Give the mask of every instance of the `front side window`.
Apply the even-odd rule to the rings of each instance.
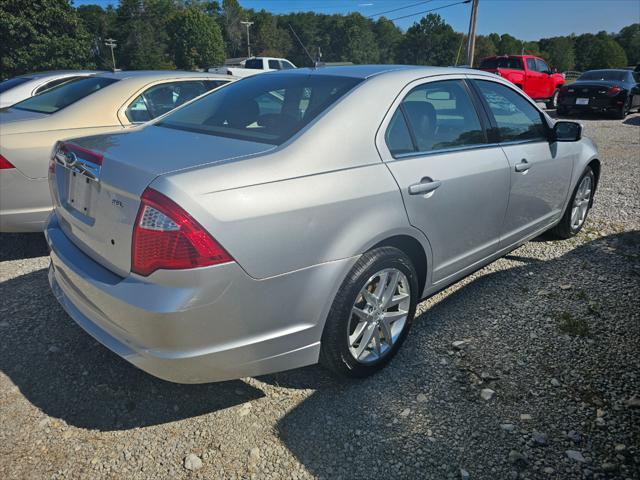
[[[202,94],[213,88],[217,88],[223,82],[201,81],[181,81],[161,84],[150,87],[135,99],[126,109],[125,114],[131,123],[140,123],[145,122],[164,114]]]
[[[18,103],[11,108],[13,108],[41,113],[52,114],[118,81],[117,79],[106,77],[83,77],[62,84],[35,96]]]
[[[405,134],[402,119],[402,115],[411,134],[413,145],[412,151],[421,152],[427,152],[459,147],[479,145],[487,142],[478,115],[464,84],[461,80],[449,80],[447,81],[431,82],[414,88],[404,99],[399,108],[402,114],[394,116],[387,132],[387,142],[392,155],[407,153],[407,139]]]
[[[547,64],[547,63],[540,59],[536,59],[536,66],[538,71],[543,73],[552,72]]]
[[[361,79],[328,75],[303,75],[283,73],[265,76],[256,75],[231,84],[208,95],[168,115],[157,126],[198,132],[218,136],[279,145],[295,134],[363,80]]]
[[[281,67],[283,70],[294,69],[295,67],[289,62],[285,60],[281,61]]]
[[[534,71],[538,71],[538,66],[537,68],[536,62],[534,58],[527,58],[526,60],[528,69]]]
[[[546,129],[541,114],[535,107],[517,92],[506,86],[493,82],[481,80],[474,80],[482,96],[488,105],[497,125],[501,142],[547,140]]]

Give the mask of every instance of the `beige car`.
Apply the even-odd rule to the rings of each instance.
[[[158,117],[207,92],[235,80],[233,76],[205,73],[170,71],[127,71],[103,74],[77,79],[13,105],[0,111],[0,232],[18,232],[41,231],[52,207],[47,180],[48,163],[56,141],[68,138],[99,134],[139,125]]]

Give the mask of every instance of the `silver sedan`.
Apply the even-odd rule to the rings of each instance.
[[[207,382],[268,373],[320,362],[338,373],[359,377],[373,373],[392,360],[408,334],[418,302],[548,230],[560,238],[572,237],[583,227],[601,173],[597,150],[576,122],[554,122],[515,86],[493,75],[471,70],[401,66],[348,66],[270,73],[248,78],[207,95],[132,133],[91,136],[59,144],[51,162],[49,179],[55,208],[45,233],[51,248],[50,282],[55,295],[72,318],[101,343],[146,372],[171,381],[189,383]]]

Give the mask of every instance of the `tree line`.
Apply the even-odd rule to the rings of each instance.
[[[310,12],[274,15],[266,11],[242,8],[237,0],[208,1],[202,0],[120,0],[117,6],[82,5],[74,8],[69,0],[0,0],[0,77],[5,78],[27,72],[51,69],[111,68],[111,51],[103,44],[108,37],[117,41],[115,52],[117,67],[124,69],[198,69],[222,64],[225,58],[247,56],[246,30],[241,21],[251,21],[251,48],[254,55],[286,57],[299,66],[309,66],[311,61],[292,33],[292,28],[314,58],[321,51],[323,61],[331,62],[416,64],[421,65],[458,65],[466,63],[466,36],[456,31],[437,14],[427,14],[404,32],[385,17],[370,19],[358,13],[329,15]],[[559,71],[622,67],[640,62],[640,23],[634,23],[613,34],[604,32],[543,38],[538,41],[521,41],[510,34],[494,34],[477,36],[474,66],[484,56],[522,53],[540,55]]]

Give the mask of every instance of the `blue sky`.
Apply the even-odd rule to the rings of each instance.
[[[595,33],[602,30],[616,32],[626,25],[640,21],[640,0],[479,0],[478,33],[485,34],[493,32],[510,34],[521,39],[530,40],[573,33]],[[415,4],[419,5],[387,13],[387,18],[393,18],[416,13],[450,4],[461,0],[345,0],[238,0],[244,8],[264,9],[276,14],[298,11],[314,11],[318,13],[347,13],[356,11],[366,16]],[[468,27],[470,4],[460,4],[436,11],[457,31],[466,31]],[[74,0],[75,5],[88,4],[117,5],[117,0]],[[397,20],[396,24],[405,30],[423,15],[418,14],[412,17]]]

